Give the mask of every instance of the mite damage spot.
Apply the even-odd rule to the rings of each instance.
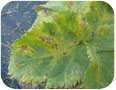
[[[40,39],[48,44],[50,44],[55,41],[54,40],[53,38],[41,37],[40,38]],[[56,42],[54,46],[52,46],[52,49],[54,49],[54,47],[57,51],[58,49],[58,44]]]
[[[58,50],[58,44],[56,42],[55,45],[50,48]]]
[[[63,52],[63,55],[67,55],[69,53],[67,52]]]
[[[53,43],[53,39],[52,38],[40,37],[41,40],[49,44],[51,44],[52,41]]]
[[[18,47],[22,50],[27,50],[27,46],[23,45],[20,47]]]

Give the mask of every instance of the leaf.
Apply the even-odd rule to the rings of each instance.
[[[46,82],[46,88],[71,88],[78,83],[82,81],[83,88],[103,88],[110,84],[113,78],[114,56],[113,57],[114,51],[114,24],[113,26],[114,20],[113,13],[111,7],[107,4],[103,2],[83,2],[49,2],[45,5],[39,6],[35,9],[40,9],[41,7],[48,8],[46,11],[39,11],[36,19],[34,23],[27,33],[26,30],[24,35],[23,35],[13,43],[13,48],[11,52],[10,62],[8,67],[9,71],[9,75],[13,78],[19,79],[21,82],[25,82],[30,83],[28,82],[37,83]]]
[[[96,47],[97,51],[106,51],[110,50],[108,51],[114,50],[114,25],[112,24],[110,25],[105,25],[101,27],[97,30],[95,36],[96,34],[95,38],[96,36],[95,40],[94,45]],[[98,31],[99,33],[100,34],[97,33]]]
[[[59,1],[60,2],[50,1],[52,2],[48,2],[48,3],[44,5],[40,5],[36,7],[36,10],[40,11],[40,8],[46,7],[44,8],[52,9],[58,11],[64,10],[62,11],[64,11],[66,6],[68,5],[67,2],[63,2]]]
[[[17,39],[13,45],[14,45],[14,49],[13,47],[12,52],[11,60],[9,66],[9,74],[13,74],[12,77],[13,78],[20,78],[21,82],[22,81],[30,82],[32,80],[34,82],[38,82],[45,81],[46,77],[45,74],[50,71],[48,71],[50,67],[51,63],[51,61],[53,58],[53,57],[50,53],[46,48],[45,49],[43,44],[43,48],[38,44],[36,44],[41,42],[37,40],[37,37],[33,36],[36,34],[31,32],[34,32],[32,31],[29,32],[26,32],[26,35],[22,36],[22,38],[21,39]]]
[[[36,7],[35,10],[40,11],[41,7],[42,9],[43,7],[44,6],[40,5]]]
[[[58,19],[60,17],[62,17],[61,21],[62,20],[66,21],[71,22],[70,24],[73,25],[72,22],[72,20],[68,19],[72,14],[68,16],[66,16],[65,17],[64,12],[60,13],[57,13],[57,18],[55,17],[53,15],[53,20],[57,23],[46,23],[40,24],[41,26],[30,31],[31,32],[27,32],[19,39],[17,39],[13,45],[14,47],[12,51],[12,55],[9,67],[9,74],[12,75],[12,78],[20,78],[20,81],[24,82],[28,82],[32,81],[33,83],[36,82],[42,82],[48,79],[47,83],[46,88],[50,88],[55,87],[53,88],[64,87],[65,85],[65,88],[71,87],[77,83],[77,79],[79,82],[83,76],[86,69],[88,67],[89,61],[87,57],[85,45],[83,43],[82,45],[84,46],[76,45],[79,43],[74,42],[76,37],[77,36],[73,33],[72,28],[67,27],[67,28],[64,28],[64,25],[62,24],[59,25],[58,21],[55,19]],[[65,36],[61,38],[59,38],[57,37],[64,35],[61,33],[62,32],[66,33],[65,34]],[[55,81],[53,77],[56,77],[56,81],[57,81],[56,85],[54,85],[54,81]],[[55,35],[51,34],[51,30],[54,30]],[[72,78],[67,83],[67,81],[71,75]],[[60,78],[65,77],[64,81]],[[67,31],[66,32],[67,29],[68,28],[70,29]],[[58,70],[55,74],[56,69]],[[84,54],[85,58],[83,58],[83,56]],[[74,69],[76,71],[71,71]],[[61,76],[58,78],[59,74]],[[61,32],[59,32],[58,33],[59,29]],[[69,76],[68,72],[69,73],[71,74]],[[83,54],[82,56],[81,53],[83,53]],[[69,35],[70,37],[70,38],[68,37]],[[65,64],[65,65],[62,64],[66,63]],[[67,73],[68,75],[66,76]],[[73,43],[72,41],[73,39]],[[80,60],[81,58],[81,62]],[[83,62],[84,60],[84,64]],[[59,83],[58,81],[59,79]]]
[[[40,23],[41,24],[45,22],[51,22],[52,21],[51,14],[50,10],[46,11],[47,10],[42,10],[39,12],[38,13],[33,25],[32,26],[29,30],[33,30],[36,26],[36,29]]]
[[[55,11],[64,11],[69,9],[73,11],[73,12],[77,12],[86,13],[88,10],[89,9],[88,6],[90,3],[91,2],[87,2],[77,1],[79,2],[75,1],[68,1],[70,2],[63,1],[54,2],[56,1],[50,1],[52,2],[48,2],[48,3],[44,5],[40,5],[36,7],[36,10],[40,11],[40,8],[44,8],[42,7],[46,8],[51,9]],[[86,11],[85,9],[86,7]]]
[[[107,3],[103,2],[91,2],[90,7],[91,7],[89,11],[86,16],[86,18],[87,22],[91,25],[92,29],[96,30],[99,26],[106,24],[110,24],[113,23],[113,10],[112,9]],[[110,12],[109,10],[110,8]],[[92,16],[94,17],[91,17]]]
[[[113,65],[114,61],[113,62],[114,58],[114,52],[96,52],[95,48],[88,46],[87,48],[89,57],[91,60],[91,62],[87,71],[84,77],[83,84],[85,89],[86,88],[97,89],[104,88],[109,85],[112,81],[114,74],[114,69],[113,71],[114,67]]]
[[[56,60],[58,61],[56,62],[57,64],[53,66],[53,67],[49,73],[48,76],[48,80],[46,86],[46,88],[57,88],[59,86],[60,88],[65,87],[63,88],[67,88],[71,87],[70,88],[76,85],[78,80],[79,83],[80,81],[83,77],[85,71],[88,66],[89,61],[87,57],[86,50],[86,48],[84,46],[80,47],[82,46],[78,46],[74,47],[72,52],[71,52],[67,55],[60,58],[57,57]],[[84,59],[83,57],[84,55]],[[81,54],[82,53],[84,54]]]

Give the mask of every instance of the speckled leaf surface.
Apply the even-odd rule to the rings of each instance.
[[[89,88],[94,89],[99,88],[97,89],[102,88],[104,88],[110,84],[111,83],[114,76],[114,70],[113,72],[114,66],[113,67],[114,61],[113,62],[114,58],[113,59],[114,55],[113,50],[112,52],[108,51],[102,52],[96,52],[95,48],[87,46],[89,47],[87,47],[88,51],[88,55],[91,61],[91,64],[89,66],[88,70],[87,70],[85,75],[84,78],[83,82],[84,88]]]
[[[32,28],[30,28],[29,32],[25,32],[25,34],[20,38],[16,40],[13,44],[13,46],[11,58],[9,66],[9,73],[12,77],[13,78],[20,79],[20,81],[25,82],[40,83],[47,80],[45,89],[46,88],[71,88],[81,81],[83,82],[82,84],[83,88],[101,88],[105,87],[110,84],[113,78],[113,61],[114,45],[113,47],[114,40],[113,33],[114,35],[113,22],[113,12],[111,12],[111,7],[107,4],[103,2],[48,2],[48,3],[42,6],[38,6],[35,10],[40,10],[40,8],[45,7],[49,9],[45,11],[39,11],[38,14],[37,18],[32,26]]]

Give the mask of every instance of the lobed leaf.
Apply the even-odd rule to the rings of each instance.
[[[20,38],[16,40],[13,44],[13,48],[11,52],[10,62],[8,67],[9,71],[9,75],[13,78],[19,79],[20,81],[30,83],[28,82],[36,83],[40,83],[46,81],[46,88],[71,88],[81,81],[82,81],[83,88],[103,88],[110,84],[113,78],[114,56],[114,29],[113,25],[114,21],[113,12],[110,6],[103,2],[83,2],[48,2],[47,4],[43,5],[37,7],[36,10],[40,10],[40,8],[47,8],[47,10],[39,11],[36,19],[34,23],[30,29]]]

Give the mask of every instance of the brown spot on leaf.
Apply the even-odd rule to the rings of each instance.
[[[50,43],[54,40],[52,38],[40,37],[41,40],[49,44],[52,44]]]
[[[27,46],[23,45],[20,47],[18,47],[22,50],[27,50]]]
[[[47,38],[47,43],[50,44],[51,43],[51,39],[49,38]]]
[[[67,55],[68,53],[67,52],[63,52],[63,55]]]
[[[44,41],[44,37],[40,37],[40,39]]]

